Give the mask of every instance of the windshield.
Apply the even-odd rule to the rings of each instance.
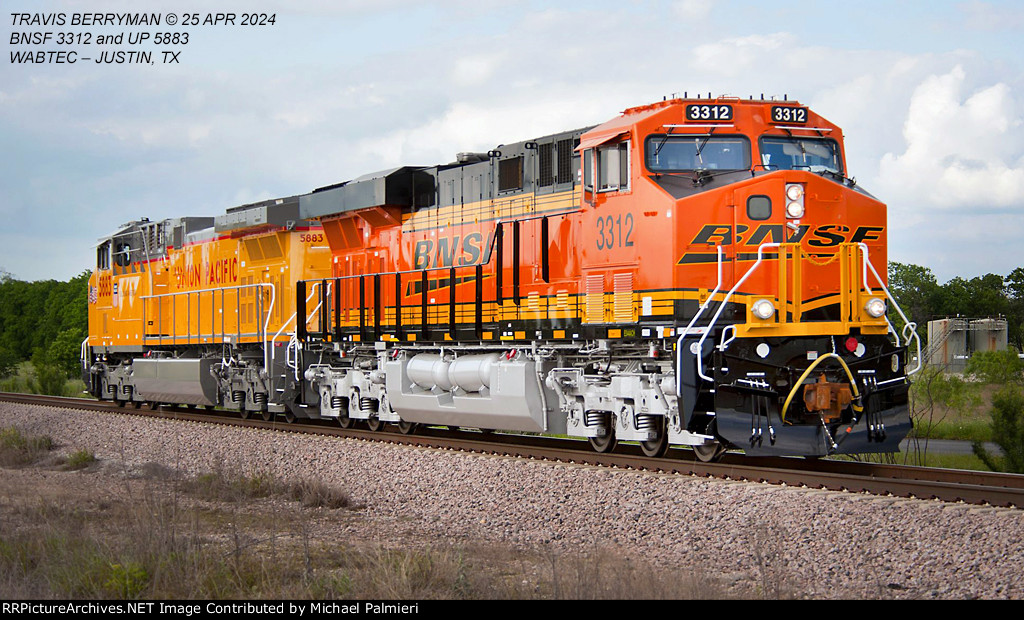
[[[739,136],[677,135],[654,135],[646,139],[645,157],[647,168],[653,172],[680,172],[702,170],[746,170],[750,168],[750,147],[747,139]]]
[[[839,174],[843,172],[837,142],[829,139],[790,137],[764,137],[760,139],[761,162],[766,170],[808,170],[812,172],[821,172],[828,171]]]

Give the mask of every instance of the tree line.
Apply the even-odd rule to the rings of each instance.
[[[58,371],[66,377],[78,375],[80,347],[87,334],[87,290],[90,272],[84,272],[66,282],[50,280],[28,282],[15,279],[11,274],[0,271],[0,378],[12,374],[21,362],[31,360],[37,371],[43,367]]]
[[[890,262],[888,268],[889,289],[909,319],[917,324],[922,340],[927,336],[927,321],[939,318],[960,316],[968,318],[1005,317],[1008,325],[1008,343],[1019,352],[1024,351],[1024,267],[1018,267],[1005,276],[990,273],[983,276],[967,279],[956,277],[940,285],[929,268],[916,265]],[[890,319],[896,327],[902,328],[902,320],[894,312],[890,312]]]

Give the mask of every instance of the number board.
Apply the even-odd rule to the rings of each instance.
[[[730,105],[716,104],[690,104],[686,106],[686,120],[691,121],[729,121],[733,120],[733,107]]]
[[[782,106],[772,106],[771,111],[771,118],[773,123],[806,123],[808,120],[808,109],[804,107]]]

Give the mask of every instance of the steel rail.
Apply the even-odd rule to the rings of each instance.
[[[343,429],[332,422],[316,421],[288,423],[281,420],[241,419],[236,411],[198,411],[182,407],[163,406],[156,410],[121,408],[109,401],[21,394],[0,393],[0,401],[136,415],[159,418],[359,439],[422,447],[694,476],[900,497],[984,505],[1024,508],[1024,475],[859,462],[775,457],[749,457],[730,453],[719,463],[702,463],[688,449],[672,448],[665,458],[644,457],[637,445],[621,444],[614,454],[593,453],[587,441],[528,435],[455,431],[431,427],[422,428],[415,434],[403,435],[394,430],[377,432],[361,429]]]

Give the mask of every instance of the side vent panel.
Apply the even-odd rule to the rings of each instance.
[[[589,323],[601,323],[605,322],[604,311],[604,274],[597,274],[585,276],[585,294],[586,296],[584,322]]]
[[[632,272],[614,274],[613,279],[614,283],[613,306],[613,321],[617,323],[632,323],[636,321],[634,310],[633,295],[633,276]]]

